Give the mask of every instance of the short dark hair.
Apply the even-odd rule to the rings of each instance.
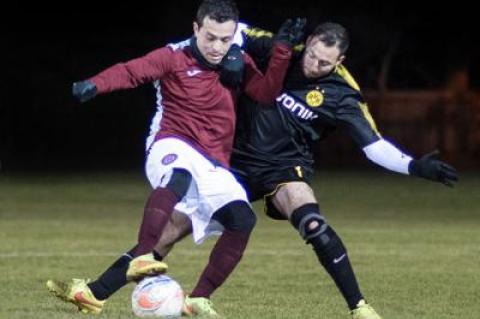
[[[231,0],[204,0],[197,10],[196,22],[197,22],[199,26],[202,26],[203,21],[207,16],[211,19],[217,22],[222,23],[227,21],[232,20],[237,23],[239,20],[239,12],[235,2]]]
[[[319,38],[326,46],[331,47],[337,45],[339,49],[341,55],[344,55],[347,50],[349,46],[349,35],[347,30],[341,25],[337,23],[331,22],[326,22],[317,26],[311,35]]]

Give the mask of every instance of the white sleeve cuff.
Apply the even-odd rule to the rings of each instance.
[[[369,160],[389,170],[408,175],[409,174],[408,167],[412,159],[411,157],[407,155],[402,152],[392,144],[384,139],[381,139],[377,141],[364,147],[363,150]]]

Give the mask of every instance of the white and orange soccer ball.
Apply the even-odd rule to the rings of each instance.
[[[180,318],[182,313],[182,309],[184,301],[184,294],[180,285],[173,279],[165,275],[159,275],[152,277],[147,277],[138,283],[132,294],[132,309],[135,315],[139,317],[151,317],[167,319]]]

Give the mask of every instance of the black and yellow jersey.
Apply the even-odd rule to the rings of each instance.
[[[297,46],[281,92],[274,105],[265,105],[252,100],[245,96],[241,96],[237,110],[237,128],[232,163],[233,168],[253,174],[264,168],[275,167],[279,169],[298,166],[310,169],[313,163],[312,147],[315,142],[326,136],[328,132],[338,127],[346,129],[359,146],[363,147],[380,139],[380,135],[369,112],[358,85],[344,66],[340,65],[330,74],[321,78],[309,79],[304,76],[301,67],[301,58],[305,47]],[[261,69],[267,64],[273,42],[271,33],[258,29],[243,29],[245,43],[243,47],[254,59]]]

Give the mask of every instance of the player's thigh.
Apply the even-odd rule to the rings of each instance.
[[[176,169],[182,169],[187,171],[195,178],[195,171],[200,164],[195,163],[200,163],[205,166],[212,167],[214,166],[195,149],[186,143],[176,138],[171,137],[159,140],[154,143],[149,151],[145,165],[145,171],[152,188],[165,187],[169,183],[175,168]]]
[[[192,224],[190,218],[186,215],[178,211],[174,211],[169,220],[167,225],[162,234],[162,239],[164,236],[168,243],[173,244],[179,241],[188,235],[192,233]]]
[[[279,212],[283,214],[285,217],[290,218],[291,214],[298,208],[306,204],[311,203],[316,203],[317,201],[311,188],[307,183],[303,182],[290,182],[281,186],[276,193],[272,196],[271,200]]]

